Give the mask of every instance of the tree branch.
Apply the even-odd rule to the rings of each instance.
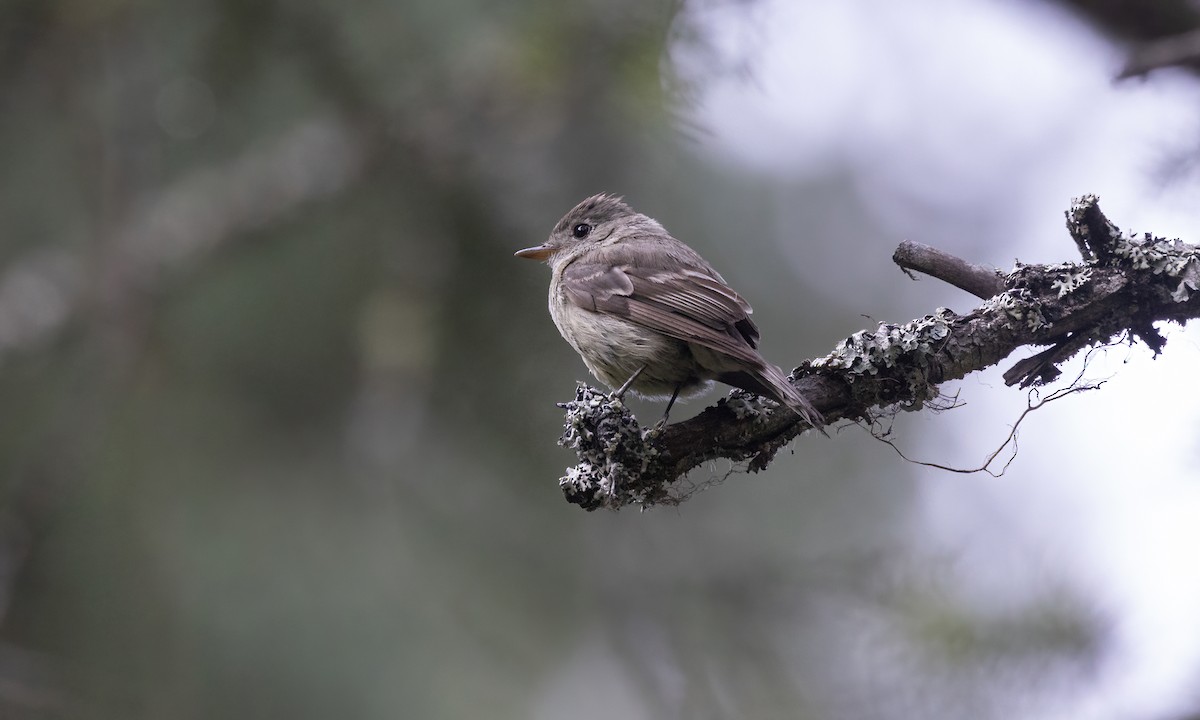
[[[923,273],[944,281],[984,300],[1005,291],[1004,276],[998,271],[968,262],[950,254],[927,245],[906,240],[901,243],[893,255],[893,261],[904,270],[911,270]]]
[[[1118,80],[1144,76],[1155,70],[1188,65],[1193,66],[1200,62],[1200,29],[1159,38],[1136,45],[1131,52],[1124,67],[1117,76]]]
[[[1051,265],[1019,265],[1005,276],[916,243],[902,243],[894,259],[902,268],[920,270],[980,296],[995,291],[984,303],[963,316],[944,308],[903,325],[887,324],[851,335],[826,356],[807,361],[793,371],[792,381],[830,423],[842,418],[865,419],[880,408],[920,409],[939,394],[938,385],[997,364],[1022,346],[1049,346],[1048,350],[1015,364],[1004,376],[1008,385],[1039,385],[1058,377],[1058,365],[1083,349],[1129,332],[1145,339],[1157,351],[1163,344],[1152,324],[1161,321],[1185,322],[1200,315],[1200,247],[1146,235],[1139,239],[1123,234],[1101,213],[1095,195],[1076,199],[1067,213],[1067,226],[1086,262]],[[676,482],[694,467],[718,458],[746,461],[751,472],[766,468],[776,452],[809,427],[770,401],[737,390],[695,417],[657,431],[643,431],[626,407],[593,388],[581,385],[573,402],[566,403],[566,430],[560,443],[577,451],[579,462],[559,481],[568,500],[587,509],[678,503],[686,494]]]

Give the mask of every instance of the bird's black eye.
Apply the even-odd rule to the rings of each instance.
[[[574,226],[573,231],[573,237],[582,239],[587,236],[592,230],[592,226],[585,223],[581,223]]]

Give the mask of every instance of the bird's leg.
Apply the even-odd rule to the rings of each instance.
[[[624,384],[614,393],[610,397],[618,399],[623,399],[623,395],[627,392],[629,388],[646,368],[648,366],[644,365],[637,369]]]
[[[667,424],[669,413],[681,390],[683,384],[677,384],[670,399],[662,417],[655,426],[655,430],[658,431],[662,429]]]

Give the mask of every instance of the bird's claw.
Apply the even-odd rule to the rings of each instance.
[[[643,438],[647,440],[653,440],[660,436],[667,426],[667,419],[665,416],[656,423],[643,434]]]

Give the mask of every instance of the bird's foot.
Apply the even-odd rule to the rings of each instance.
[[[651,427],[644,431],[643,435],[643,439],[648,440],[653,440],[658,438],[663,432],[667,426],[668,422],[668,417],[663,417]]]

